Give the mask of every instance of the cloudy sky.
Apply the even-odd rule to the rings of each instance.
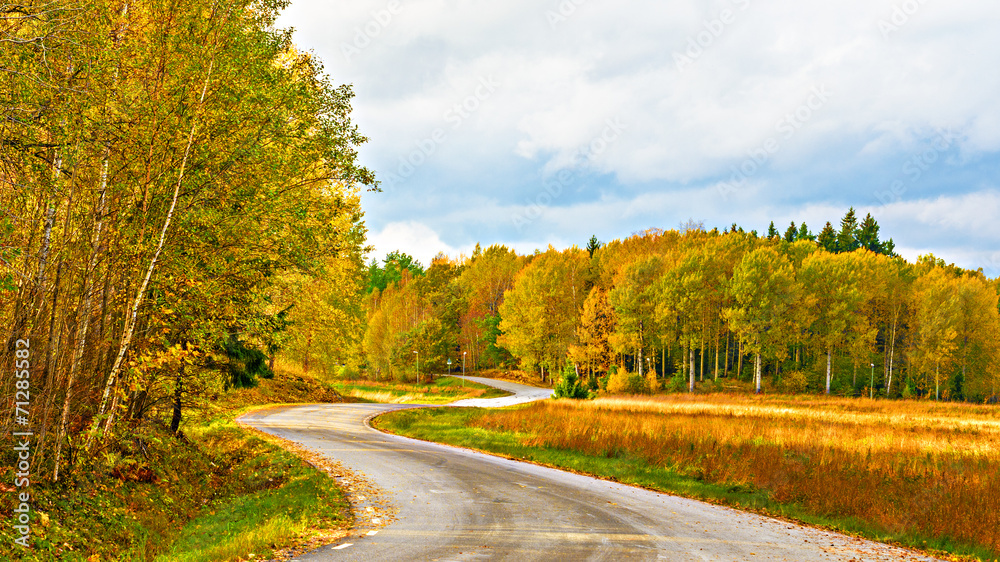
[[[355,121],[370,140],[361,150],[362,163],[376,170],[384,191],[362,198],[375,258],[398,248],[428,263],[435,253],[469,253],[475,244],[504,243],[520,251],[585,244],[592,234],[605,241],[651,227],[670,229],[691,218],[721,229],[733,223],[764,232],[772,219],[782,232],[792,220],[818,233],[827,220],[836,224],[850,206],[874,216],[907,259],[930,251],[945,260],[1000,276],[1000,4],[994,0],[847,0],[820,2],[783,0],[292,0],[277,25],[294,28],[297,45],[320,56],[333,81],[355,86]]]

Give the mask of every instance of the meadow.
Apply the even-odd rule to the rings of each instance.
[[[606,397],[591,401],[547,401],[513,409],[456,413],[428,411],[397,413],[377,420],[379,427],[428,439],[446,441],[684,495],[742,507],[932,551],[963,554],[990,561],[1000,555],[1000,408],[979,405],[905,401],[877,401],[807,396],[769,397],[716,394],[645,397]]]

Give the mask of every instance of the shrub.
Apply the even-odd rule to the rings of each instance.
[[[646,382],[641,375],[630,373],[624,370],[616,370],[610,376],[607,385],[607,392],[614,394],[637,394],[647,392],[647,387]]]
[[[661,390],[662,386],[661,382],[658,379],[655,371],[650,371],[645,377],[645,383],[646,391],[651,393],[655,393]]]
[[[576,367],[568,361],[563,370],[559,383],[555,386],[553,396],[557,398],[585,399],[592,398],[591,394],[581,382],[576,371]]]
[[[808,387],[808,380],[805,374],[802,371],[797,370],[786,373],[778,386],[780,391],[787,394],[797,394],[805,392]]]
[[[348,365],[343,365],[338,368],[337,376],[339,379],[346,380],[354,380],[359,378],[359,374],[355,369]]]
[[[676,371],[668,380],[665,385],[666,390],[669,392],[687,392],[688,390],[689,380],[687,375],[681,371]]]

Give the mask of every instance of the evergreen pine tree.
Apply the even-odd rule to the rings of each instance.
[[[875,253],[880,253],[882,249],[882,245],[879,240],[879,227],[877,223],[869,213],[862,222],[858,231],[857,237],[859,246]]]
[[[837,239],[837,235],[830,222],[828,221],[823,229],[818,236],[817,241],[820,246],[830,252],[838,253]]]
[[[881,253],[887,256],[894,257],[897,255],[894,252],[895,245],[891,237],[888,241],[882,243],[881,246],[880,253]]]
[[[776,228],[773,221],[771,221],[768,229],[767,238],[772,239],[779,237],[779,233]]]
[[[796,237],[797,240],[804,240],[815,241],[816,237],[813,233],[810,232],[805,222],[803,222],[799,228],[798,233]]]
[[[857,236],[858,232],[858,224],[855,210],[851,207],[847,213],[841,221],[841,229],[837,236],[837,243],[838,251],[843,252],[850,252],[858,249],[859,245]]]
[[[588,242],[586,249],[592,259],[595,251],[600,248],[602,244],[597,240],[596,235],[592,235],[592,236]]]
[[[793,220],[789,226],[784,235],[784,240],[790,243],[797,241],[798,230]]]

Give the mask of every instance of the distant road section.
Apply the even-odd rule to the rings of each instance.
[[[384,434],[369,427],[365,421],[375,415],[412,406],[373,404],[321,404],[270,410],[244,416],[240,420],[264,431],[298,443],[338,462],[377,486],[396,512],[393,516],[365,520],[354,536],[295,558],[304,561],[356,561],[589,560],[754,561],[767,560],[812,561],[853,560],[876,561],[935,560],[905,550],[678,497],[453,447]],[[547,397],[552,391],[472,376],[468,379],[516,393],[511,398],[463,400],[465,404],[503,405]],[[356,513],[364,513],[367,498],[355,492],[351,499]]]
[[[552,389],[539,388],[501,380],[478,377],[464,376],[458,376],[452,375],[456,378],[463,379],[511,392],[511,396],[496,398],[484,399],[476,398],[457,401],[449,405],[467,407],[501,407],[525,403],[550,398],[552,394]]]

